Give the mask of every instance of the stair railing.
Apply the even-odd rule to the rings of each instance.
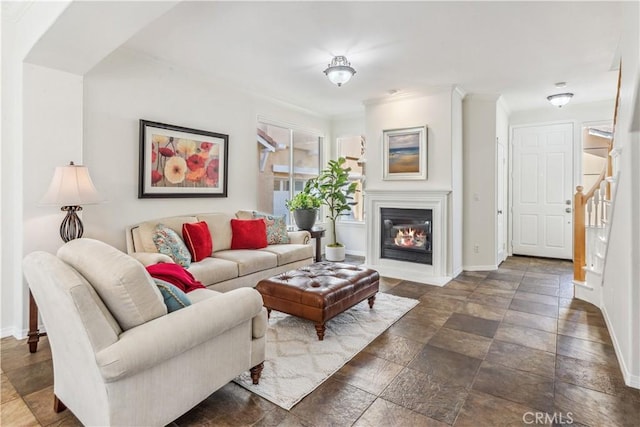
[[[573,223],[574,255],[573,259],[574,281],[584,283],[586,275],[585,269],[586,263],[586,226],[593,227],[604,227],[608,220],[607,216],[611,197],[611,189],[610,182],[606,179],[613,175],[613,167],[611,154],[614,142],[613,136],[608,146],[607,159],[603,170],[593,186],[587,193],[583,194],[584,186],[577,186],[574,201]],[[613,127],[614,133],[616,128],[620,94],[622,63],[620,61],[618,73],[617,91],[614,109]]]
[[[607,170],[606,164],[596,182],[586,194],[583,194],[584,186],[577,186],[574,198],[574,210],[573,215],[574,233],[574,258],[573,262],[574,272],[574,281],[585,282],[586,248],[586,226],[603,226],[606,220],[606,182],[605,177]]]

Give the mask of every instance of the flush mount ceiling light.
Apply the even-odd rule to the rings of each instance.
[[[572,93],[559,93],[561,94],[556,94],[548,96],[547,99],[551,104],[560,108],[565,105],[570,101],[574,94]]]
[[[356,72],[355,70],[345,56],[337,56],[332,59],[332,61],[324,71],[330,81],[340,87],[342,84],[347,83]]]

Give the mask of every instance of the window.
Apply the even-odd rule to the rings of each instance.
[[[258,187],[258,201],[257,206],[259,210],[285,216],[288,224],[294,224],[290,214],[285,205],[285,201],[301,191],[308,180],[317,176],[320,169],[320,154],[322,146],[322,137],[317,133],[295,129],[259,121],[257,129],[257,144],[259,160]]]
[[[364,197],[363,192],[365,177],[365,164],[364,160],[365,144],[365,140],[363,136],[354,136],[352,137],[342,137],[337,139],[339,156],[346,158],[346,166],[351,168],[349,175],[350,180],[358,183],[357,187],[357,191],[354,197],[356,204],[348,215],[341,216],[341,220],[364,221]]]

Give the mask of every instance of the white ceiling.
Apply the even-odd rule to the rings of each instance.
[[[615,96],[616,73],[611,66],[617,62],[616,52],[621,19],[630,3],[615,2],[222,2],[181,2],[128,40],[123,46],[146,54],[176,66],[198,71],[212,79],[220,79],[259,95],[276,98],[324,115],[335,116],[363,110],[363,101],[389,96],[387,91],[395,89],[401,94],[419,94],[456,85],[466,93],[502,94],[511,111],[538,108],[552,108],[545,99],[549,94],[565,91],[576,93],[571,104],[609,99]],[[346,55],[358,72],[350,82],[339,88],[329,82],[322,72],[333,55]],[[568,81],[566,89],[558,90],[553,86],[558,81]]]

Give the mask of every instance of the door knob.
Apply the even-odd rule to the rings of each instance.
[[[567,213],[571,213],[572,211],[573,210],[569,207],[565,209],[566,214]]]
[[[568,198],[565,202],[566,205],[571,205],[572,203],[573,202],[569,199]]]
[[[502,214],[504,212],[502,210],[498,210],[498,214]]]

